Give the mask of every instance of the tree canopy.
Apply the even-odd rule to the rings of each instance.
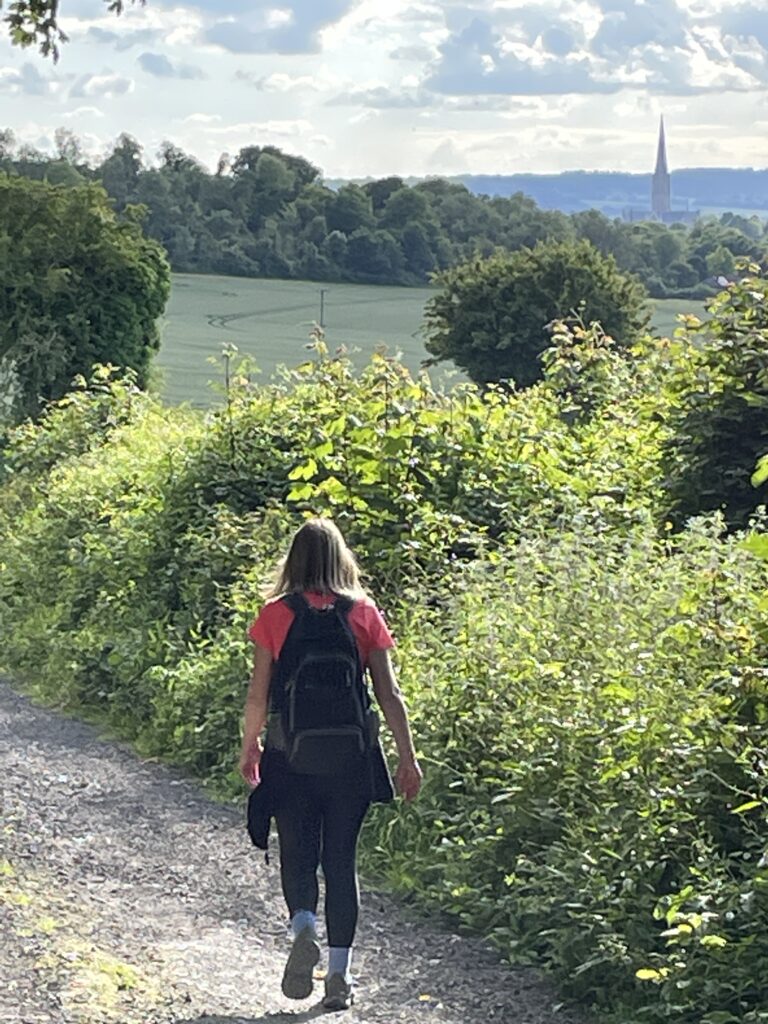
[[[116,216],[102,187],[91,185],[68,188],[0,176],[0,262],[4,270],[4,286],[0,293],[0,371],[6,418],[17,419],[36,412],[43,401],[63,396],[77,374],[89,374],[94,363],[110,363],[135,369],[139,383],[145,384],[152,355],[160,347],[156,322],[165,307],[170,287],[170,270],[161,246],[143,235],[136,212],[129,209],[122,219]]]
[[[551,345],[548,325],[559,318],[575,317],[586,323],[598,321],[606,332],[628,345],[650,322],[645,292],[635,279],[618,271],[614,258],[602,256],[589,242],[542,244],[510,253],[498,252],[486,259],[476,258],[444,272],[435,280],[442,290],[427,303],[425,318],[426,347],[436,362],[450,358],[479,384],[511,379],[521,387],[532,383],[541,376],[540,355]]]

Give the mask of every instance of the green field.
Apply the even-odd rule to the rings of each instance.
[[[431,293],[429,288],[369,286],[176,274],[162,332],[163,341],[158,361],[164,376],[164,397],[171,402],[191,401],[195,404],[209,404],[213,396],[206,382],[221,376],[207,358],[218,355],[227,342],[253,357],[266,379],[279,364],[296,365],[306,358],[312,327],[320,321],[321,289],[323,293],[323,321],[329,348],[346,346],[356,363],[365,363],[377,346],[385,344],[391,352],[401,351],[406,364],[415,371],[426,354],[419,333],[424,305]]]
[[[313,325],[320,321],[322,291],[323,319],[327,342],[331,350],[344,345],[358,364],[365,363],[377,346],[386,345],[390,352],[401,352],[405,364],[415,372],[427,354],[419,333],[425,303],[432,293],[430,289],[236,278],[204,275],[174,274],[171,296],[162,328],[162,346],[157,362],[162,375],[164,399],[172,403],[190,402],[204,407],[216,399],[208,382],[222,379],[221,369],[211,365],[208,358],[219,356],[224,345],[234,343],[243,354],[252,355],[267,380],[278,364],[295,365],[305,359]],[[653,327],[664,334],[674,329],[678,312],[701,312],[701,304],[679,300],[658,301]],[[457,373],[442,368],[435,372],[439,380],[455,379]]]
[[[698,316],[704,316],[704,302],[695,300],[673,299],[653,300],[655,310],[652,320],[652,325],[655,332],[660,335],[670,335],[679,325],[677,317],[683,314],[694,314]]]

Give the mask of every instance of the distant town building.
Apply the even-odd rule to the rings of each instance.
[[[660,125],[655,169],[652,177],[650,209],[627,208],[624,212],[624,219],[630,221],[659,221],[666,224],[677,223],[692,224],[698,217],[698,212],[687,209],[673,209],[671,195],[671,177],[668,166],[663,115],[660,120]]]

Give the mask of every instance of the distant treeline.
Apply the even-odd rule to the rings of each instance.
[[[146,206],[145,230],[167,249],[173,270],[246,276],[414,285],[428,282],[430,274],[478,254],[487,255],[499,248],[514,250],[543,241],[590,240],[600,251],[614,255],[619,268],[637,275],[653,297],[707,297],[717,276],[731,273],[736,255],[762,259],[768,236],[763,220],[732,214],[701,220],[692,227],[612,220],[593,209],[570,214],[543,209],[520,191],[506,197],[473,194],[465,185],[443,179],[428,179],[408,186],[399,176],[332,188],[323,183],[318,169],[306,160],[270,146],[246,146],[233,158],[223,155],[214,174],[170,142],[161,146],[159,167],[145,167],[139,142],[123,134],[107,157],[94,167],[85,162],[77,137],[65,130],[57,131],[57,154],[48,156],[24,146],[16,148],[10,133],[0,133],[0,171],[66,185],[100,180],[119,212],[131,205]]]

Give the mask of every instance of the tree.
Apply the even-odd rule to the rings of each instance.
[[[287,199],[294,200],[301,190],[312,184],[319,177],[319,169],[303,158],[288,154],[276,147],[268,145],[266,146],[248,146],[240,150],[231,167],[233,175],[237,178],[249,171],[256,171],[259,164],[265,156],[282,164],[290,175],[290,189]]]
[[[716,277],[722,275],[729,276],[733,273],[735,265],[735,261],[733,253],[724,245],[720,245],[707,255],[705,262],[708,272],[711,276]]]
[[[12,157],[15,144],[15,137],[12,129],[0,129],[0,161],[9,161]]]
[[[84,184],[87,180],[68,160],[53,160],[46,163],[45,170],[44,180],[51,184],[56,185],[71,186]]]
[[[380,224],[384,229],[401,231],[411,224],[419,224],[423,225],[432,219],[430,204],[426,194],[407,187],[404,187],[391,193],[384,205],[381,214]]]
[[[82,144],[80,140],[71,130],[62,127],[58,127],[54,133],[54,137],[56,150],[59,160],[66,161],[75,166],[83,162],[83,155]]]
[[[323,252],[332,267],[340,269],[346,264],[348,244],[346,235],[339,231],[332,231],[327,236],[323,245]]]
[[[386,178],[368,182],[363,185],[363,189],[371,198],[373,211],[377,214],[381,211],[391,195],[404,187],[404,182],[399,176],[391,176]]]
[[[357,185],[351,184],[340,187],[326,213],[328,226],[330,231],[339,231],[347,235],[362,229],[375,227],[371,198]]]
[[[156,322],[165,307],[170,287],[169,267],[159,244],[144,237],[134,212],[119,220],[102,189],[95,185],[61,188],[23,179],[0,176],[0,260],[4,273],[4,287],[0,291],[0,378],[6,398],[6,410],[15,420],[38,412],[44,400],[61,398],[77,374],[89,375],[94,363],[110,363],[135,369],[141,386],[146,382],[150,361],[160,344]]]
[[[298,191],[296,172],[280,151],[270,147],[253,146],[241,150],[232,167],[234,185],[233,192],[241,216],[250,232],[257,233],[263,229],[268,218],[282,210],[297,197]]]
[[[599,321],[605,332],[626,347],[647,327],[650,317],[644,290],[634,279],[619,272],[612,257],[604,257],[589,243],[544,243],[512,253],[499,252],[486,259],[476,258],[435,276],[442,291],[427,303],[425,318],[426,346],[434,363],[450,358],[478,384],[510,379],[520,386],[528,386],[541,377],[540,355],[550,346],[548,325],[558,318],[577,317],[586,324]]]
[[[130,202],[135,201],[142,164],[142,146],[131,136],[123,132],[119,137],[111,153],[94,172],[109,194],[116,202],[118,209],[122,209]]]
[[[354,280],[366,283],[384,283],[401,280],[403,265],[403,258],[401,249],[394,237],[386,231],[379,230],[373,231],[367,228],[361,228],[348,237],[346,259],[349,276]]]
[[[402,233],[401,245],[407,268],[420,281],[424,281],[435,268],[435,258],[430,247],[429,240],[425,231],[421,224],[417,223],[407,226]]]

